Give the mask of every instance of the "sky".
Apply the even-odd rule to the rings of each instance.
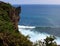
[[[1,1],[7,2],[13,4],[59,4],[60,6],[60,0],[0,0]]]

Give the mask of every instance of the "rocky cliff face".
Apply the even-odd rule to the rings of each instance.
[[[19,15],[21,11],[21,7],[17,7],[17,8],[14,7],[8,3],[5,3],[0,1],[0,46],[32,46],[32,42],[31,42],[26,38],[28,37],[26,37],[19,32],[18,31],[18,22],[20,18]]]
[[[8,13],[11,23],[12,21],[15,29],[16,30],[18,30],[18,22],[20,18],[19,15],[21,11],[21,7],[18,7],[16,8],[12,6],[8,3],[5,3],[0,1],[0,11],[2,7],[2,10],[4,10]]]
[[[19,14],[21,11],[21,7],[16,7],[18,8],[12,7],[9,12],[10,19],[13,23],[15,30],[18,30],[18,24],[19,18],[20,20]]]

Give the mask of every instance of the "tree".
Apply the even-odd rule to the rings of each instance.
[[[40,41],[36,41],[34,44],[34,46],[57,46],[57,44],[54,40],[56,39],[55,36],[48,36],[50,37],[47,36],[45,40],[44,38],[44,42]]]
[[[56,39],[55,36],[52,36],[48,37],[47,35],[46,39],[44,39],[46,46],[57,46],[56,42],[53,41]]]

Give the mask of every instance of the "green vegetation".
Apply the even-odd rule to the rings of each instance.
[[[53,36],[49,36],[51,37],[46,37],[46,39],[44,39],[44,42],[40,41],[36,41],[36,43],[34,43],[34,46],[57,46],[57,43],[53,40],[57,39]]]
[[[17,26],[17,25],[15,25],[18,22],[19,16],[17,16],[19,14],[19,12],[18,13],[19,9],[16,10],[16,8],[12,6],[11,5],[3,2],[0,2],[0,46],[57,46],[56,42],[53,41],[55,40],[55,37],[51,36],[46,38],[46,39],[44,39],[44,42],[41,41],[38,41],[36,43],[34,43],[34,45],[33,44],[30,40],[28,40],[29,36],[24,36],[24,35],[22,35],[18,30],[16,30],[17,28],[15,26]],[[17,20],[15,21],[15,20]],[[13,12],[12,11],[13,11]],[[15,28],[16,28],[16,29]],[[45,29],[45,28],[44,29]]]
[[[11,18],[10,18],[9,13],[12,8],[16,9],[9,4],[7,4],[2,2],[2,3],[0,3],[0,46],[32,46],[32,42],[29,41],[27,36],[26,37],[23,35],[21,33],[15,30],[13,22],[11,21]],[[10,15],[13,16],[13,15]],[[13,14],[13,13],[12,13]],[[18,21],[18,20],[17,21]]]
[[[57,46],[56,42],[53,40],[57,39],[53,36],[49,36],[51,37],[47,37],[45,40],[46,46]]]

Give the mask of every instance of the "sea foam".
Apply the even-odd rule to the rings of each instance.
[[[43,38],[44,40],[47,36],[51,36],[49,34],[45,33],[40,33],[32,31],[32,29],[37,28],[34,26],[22,26],[18,25],[18,28],[21,33],[26,36],[28,35],[30,38],[29,40],[33,42],[35,42],[39,40],[44,41]],[[55,40],[57,43],[58,44],[60,44],[60,38],[56,37],[58,38]]]

